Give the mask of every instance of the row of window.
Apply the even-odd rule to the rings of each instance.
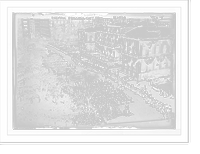
[[[124,66],[127,67],[127,66],[131,67],[132,63],[124,63]],[[133,68],[136,68],[136,65],[133,65]]]
[[[163,61],[162,63],[158,63],[154,62],[148,65],[147,65],[143,63],[143,65],[141,67],[141,72],[151,71],[154,70],[158,70],[159,68],[163,69],[169,67],[171,67],[171,61],[165,61],[167,60]]]
[[[147,47],[144,47],[142,53],[143,56],[149,56],[151,55],[163,53],[164,54],[168,53],[172,53],[172,46],[166,45],[167,44],[163,45],[163,47],[161,50],[161,45],[159,44],[153,44],[151,48]],[[125,43],[125,45],[123,42],[122,48],[122,52],[125,53],[132,55],[136,55],[137,54],[136,52],[137,50],[135,46],[134,45],[134,40],[132,44],[131,45],[131,47],[129,44]]]
[[[145,56],[149,56],[150,55],[163,53],[164,54],[173,52],[172,51],[172,47],[168,46],[169,50],[168,51],[170,52],[167,52],[167,45],[163,45],[163,48],[161,52],[161,45],[157,44],[157,45],[152,45],[154,46],[150,49],[146,48],[143,49],[143,51],[142,55]],[[153,47],[155,46],[155,48]]]
[[[133,72],[129,70],[124,68],[124,73],[125,73],[131,76],[135,76],[136,75],[135,72]]]
[[[126,54],[133,55],[137,55],[137,48],[133,46],[134,47],[123,48],[123,51],[122,52]]]
[[[131,75],[134,76],[136,75],[135,72],[133,72],[128,69],[124,68],[124,73],[125,73],[131,76]],[[152,71],[153,69],[152,65],[150,65],[144,70],[145,69],[141,70],[141,72]],[[154,66],[154,70],[158,70],[160,68],[156,66],[155,68]],[[163,68],[165,68],[164,66]]]
[[[141,67],[141,72],[151,71],[154,70],[158,70],[160,66],[161,69],[169,67],[171,67],[171,61],[164,61],[161,63],[160,64],[155,62],[151,64],[147,65],[143,63]],[[133,63],[124,63],[124,66],[125,68],[129,66],[130,67],[136,68],[136,65],[133,65],[133,67],[132,64]]]
[[[41,29],[40,33],[46,35],[50,36],[51,34],[49,30]]]

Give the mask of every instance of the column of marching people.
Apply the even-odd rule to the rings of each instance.
[[[106,115],[106,119],[109,120],[113,119],[120,116],[128,116],[135,115],[129,111],[129,104],[134,102],[131,98],[126,95],[121,88],[119,88],[115,89],[111,82],[106,79],[104,81],[102,80],[94,81],[91,83],[93,88],[97,90],[94,96],[92,97],[91,102],[94,112],[90,114],[84,111],[75,118],[73,123],[75,124],[79,124],[84,125],[84,124],[89,125],[97,125],[101,123],[101,122],[106,120],[102,117]],[[124,109],[120,110],[119,106],[124,106]],[[77,85],[81,86],[83,83],[81,82]]]
[[[134,114],[130,112],[129,107],[129,103],[133,103],[132,98],[129,97],[123,92],[122,87],[126,88],[130,90],[144,98],[145,102],[154,108],[155,108],[161,113],[162,113],[165,119],[171,119],[172,115],[173,115],[172,110],[170,105],[163,104],[163,103],[155,99],[144,89],[140,89],[131,84],[119,79],[118,77],[114,75],[112,77],[112,73],[107,70],[108,74],[104,71],[100,70],[96,70],[95,68],[91,69],[92,68],[86,67],[91,71],[93,71],[101,73],[110,78],[116,82],[120,85],[120,87],[118,86],[116,90],[111,83],[111,82],[106,79],[104,80],[95,81],[91,84],[98,86],[100,91],[96,93],[96,95],[91,99],[94,108],[95,108],[97,112],[103,112],[104,116],[105,114],[108,120],[124,115],[125,116],[130,116]],[[72,55],[72,59],[77,63],[75,64],[80,64],[81,62],[73,56]],[[124,110],[120,110],[119,106],[124,106]]]
[[[107,120],[109,120],[115,118],[119,116],[128,116],[135,115],[129,111],[129,104],[135,102],[131,99],[133,98],[128,97],[127,94],[124,93],[121,88],[117,87],[117,89],[114,88],[114,84],[113,86],[109,80],[108,82],[106,78],[103,82],[103,80],[98,80],[100,81],[93,82],[93,85],[98,87],[98,91],[96,93],[93,97],[91,101],[93,105],[93,106],[98,112],[102,112],[105,116],[106,114]],[[120,106],[124,106],[124,109],[122,110],[118,107]]]

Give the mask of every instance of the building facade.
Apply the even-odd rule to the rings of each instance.
[[[51,36],[50,20],[51,19],[40,19],[40,35],[43,37],[50,38]]]
[[[30,32],[31,38],[35,38],[36,37],[35,34],[35,20],[32,18],[31,17],[29,21],[30,25]]]
[[[120,71],[139,80],[163,76],[171,75],[174,67],[173,60],[174,62],[175,42],[175,35],[174,29],[166,27],[156,27],[152,24],[143,22],[144,23],[138,23],[133,26],[128,27],[124,26],[116,25],[109,25],[105,27],[91,28],[78,31],[78,36],[79,40],[80,50],[90,54],[93,53],[97,53],[111,59],[122,59],[121,67]]]
[[[106,26],[111,24],[111,19],[109,18],[95,17],[94,22],[95,27],[99,27]]]
[[[59,34],[61,39],[60,41],[64,43],[68,46],[77,45],[78,39],[78,29],[85,29],[91,27],[93,27],[93,22],[90,20],[72,20],[71,18],[61,17],[63,16],[58,16],[56,17],[52,17],[50,21],[51,33],[51,35],[54,40],[58,40],[58,36]]]
[[[165,76],[173,74],[173,70],[174,66],[173,61],[174,61],[175,45],[174,40],[175,42],[175,32],[173,28],[161,27],[155,27],[154,24],[146,23],[148,24],[143,24],[143,26],[139,26],[136,28],[132,30],[125,35],[122,40],[122,64],[121,71],[127,74],[136,78],[137,79],[145,79],[157,77],[161,76]]]
[[[172,65],[174,54],[173,52],[174,48],[172,44],[173,40],[172,38],[161,39],[153,40],[147,40],[149,41],[143,40],[133,40],[129,38],[127,38],[123,40],[124,42],[122,46],[123,49],[122,54],[122,64],[121,71],[127,74],[136,78],[137,79],[144,79],[156,77],[161,76],[166,76],[172,74],[173,64]]]
[[[88,28],[83,30],[81,29],[78,30],[78,34],[80,49],[82,51],[86,51],[92,53],[92,52],[96,52],[100,54],[101,55],[103,55],[108,58],[115,60],[115,59],[119,59],[121,56],[122,51],[121,49],[122,39],[125,35],[125,34],[136,27],[132,26],[134,27],[126,27],[119,24],[120,25],[108,25],[104,27],[102,27]]]
[[[97,27],[95,28],[79,29],[78,32],[78,44],[80,48],[80,51],[84,53],[87,53],[85,52],[92,54],[90,53],[95,53],[96,51],[96,34],[97,30],[101,29],[103,27]]]
[[[30,19],[21,19],[22,31],[24,39],[25,38],[30,38],[31,35],[30,30]]]
[[[122,42],[122,38],[124,35],[124,29],[125,27],[117,25],[108,25],[102,29],[97,31],[96,34],[96,51],[102,55],[104,55],[104,56],[114,60],[117,59],[119,59],[121,56],[121,49],[120,47]]]
[[[40,27],[40,19],[34,19],[35,23],[35,35],[36,37],[40,37],[41,36]]]

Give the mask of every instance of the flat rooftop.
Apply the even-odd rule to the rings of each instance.
[[[126,37],[130,37],[138,39],[158,38],[173,37],[175,36],[175,30],[174,28],[160,27],[154,27],[154,23],[152,23],[148,22],[148,23],[143,21],[143,22],[134,23],[134,26],[121,26],[122,30],[121,32],[126,35],[124,36]],[[88,28],[84,30],[87,32],[98,31],[100,31],[104,30],[104,27],[96,27],[92,28]],[[109,25],[109,27],[112,26],[117,27],[121,27],[118,25]]]
[[[138,27],[126,33],[126,34],[127,37],[131,37],[143,39],[148,38],[156,38],[160,37],[158,38],[169,37],[174,37],[175,33],[175,29],[171,28],[164,27],[160,27],[154,28],[156,27],[150,27],[144,26],[142,27]]]
[[[92,31],[90,32],[94,31],[103,30],[104,27],[93,27],[84,29],[86,32],[89,32]]]

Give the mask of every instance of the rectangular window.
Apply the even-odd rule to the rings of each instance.
[[[158,45],[156,45],[156,54],[159,54],[160,46]]]
[[[148,56],[149,55],[149,51],[151,51],[147,48],[144,48],[143,51],[143,56]]]
[[[166,64],[166,61],[165,60],[161,63],[161,67],[164,68],[165,68]]]
[[[148,71],[152,71],[153,69],[153,63],[152,63],[148,65]]]
[[[171,67],[171,61],[168,60],[168,67]]]
[[[149,55],[151,56],[153,53],[153,48],[149,49]]]
[[[170,46],[169,53],[172,53],[173,46]]]
[[[155,70],[159,69],[159,63],[157,62],[154,63],[154,68]]]
[[[132,48],[130,47],[128,47],[128,54],[130,54],[131,56],[132,52]]]
[[[141,72],[145,72],[147,68],[147,66],[144,61],[143,63],[142,61],[141,66]]]
[[[167,46],[165,44],[163,47],[163,53],[166,53],[167,49]]]
[[[147,49],[143,48],[143,51],[142,55],[145,56],[146,56],[146,50]]]

